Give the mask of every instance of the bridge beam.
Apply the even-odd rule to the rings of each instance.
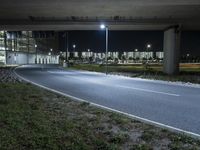
[[[180,50],[180,38],[181,33],[180,26],[174,26],[167,28],[164,32],[164,61],[163,72],[170,75],[174,75],[179,73],[179,68]]]

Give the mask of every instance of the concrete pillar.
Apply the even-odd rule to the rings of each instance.
[[[178,74],[179,73],[179,69],[180,45],[180,27],[178,26],[174,26],[169,28],[164,31],[164,64],[163,69],[164,73],[166,73],[170,75]]]

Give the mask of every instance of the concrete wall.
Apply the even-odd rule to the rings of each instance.
[[[7,51],[7,55],[6,62],[8,64],[20,64],[18,65],[25,64],[36,64],[34,63],[41,64],[59,64],[59,56],[55,55],[51,55],[37,54],[37,57],[36,54],[30,53],[28,54],[24,52],[19,52]]]
[[[27,54],[26,53],[18,52],[7,52],[6,63],[9,64],[27,64]]]

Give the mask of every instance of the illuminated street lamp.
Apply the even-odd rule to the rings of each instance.
[[[101,24],[100,27],[101,29],[105,29],[107,27],[103,24]]]
[[[134,52],[135,52],[134,54],[134,58],[136,61],[136,52],[138,52],[138,49],[135,49]]]
[[[106,52],[105,56],[106,68],[106,76],[108,73],[108,58],[107,60],[108,56],[108,26],[107,26],[103,24],[102,25],[101,23],[100,28],[104,30],[105,28],[106,34]]]
[[[87,49],[88,53],[88,60],[90,56],[90,49]]]
[[[76,46],[77,45],[73,44],[73,57],[75,57],[75,50]]]
[[[149,53],[148,53],[151,48],[151,44],[147,44],[147,55],[145,56],[148,56],[147,59],[147,63],[149,58],[149,57]]]
[[[74,50],[76,47],[76,45],[74,43],[73,46]]]
[[[37,63],[37,57],[38,59],[37,54],[37,45],[35,44],[36,57],[36,65]]]
[[[147,44],[147,48],[151,49],[149,48],[151,48],[151,44]]]

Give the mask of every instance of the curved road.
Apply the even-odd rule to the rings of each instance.
[[[17,74],[25,79],[60,92],[104,106],[140,117],[163,124],[180,129],[188,131],[193,133],[200,134],[200,88],[190,87],[172,84],[164,83],[166,82],[153,81],[138,79],[115,76],[110,75],[106,76],[105,74],[84,71],[66,70],[66,71],[58,68],[48,67],[43,67],[41,68],[36,66],[27,65],[20,67],[18,67],[15,71]]]

